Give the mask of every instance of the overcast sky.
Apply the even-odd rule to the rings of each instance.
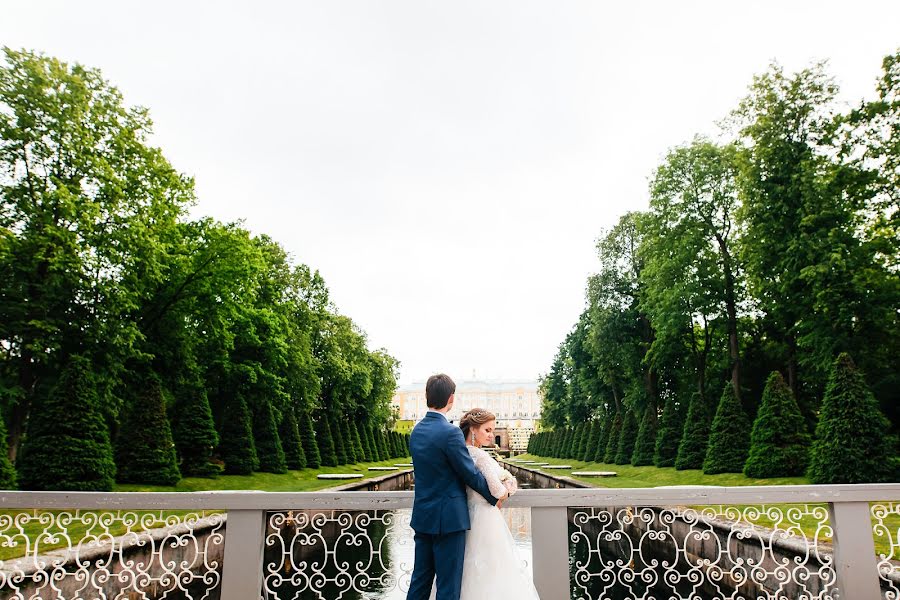
[[[243,219],[248,229],[278,239],[296,259],[322,271],[337,307],[367,331],[371,347],[385,347],[402,362],[401,383],[422,379],[439,370],[456,377],[531,378],[547,371],[557,346],[582,311],[586,278],[596,267],[595,239],[624,212],[647,207],[647,179],[667,149],[700,133],[715,134],[715,122],[729,112],[772,58],[793,70],[826,58],[847,102],[872,95],[882,57],[900,47],[900,2],[619,2],[431,1],[205,2],[1,1],[0,43],[99,68],[124,93],[127,103],[148,106],[155,123],[155,142],[179,170],[196,177],[198,200],[194,213],[226,221]]]

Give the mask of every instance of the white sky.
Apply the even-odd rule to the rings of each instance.
[[[436,370],[465,377],[535,377],[548,369],[556,348],[583,308],[586,277],[596,268],[595,239],[625,211],[645,208],[647,179],[668,148],[701,133],[711,133],[772,58],[793,70],[826,58],[848,102],[872,95],[882,57],[900,47],[900,2],[743,2],[621,2],[433,1],[203,2],[0,1],[0,45],[39,50],[66,60],[100,68],[132,104],[149,106],[156,125],[155,141],[178,169],[196,177],[199,201],[194,213],[227,221],[245,218],[246,227],[279,240],[296,259],[322,271],[337,306],[368,332],[372,348],[384,346],[402,362],[401,382],[423,379]]]

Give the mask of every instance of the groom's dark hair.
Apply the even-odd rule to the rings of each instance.
[[[446,374],[436,374],[428,378],[426,385],[426,403],[429,408],[442,409],[446,406],[451,395],[455,393],[456,386],[452,379]]]

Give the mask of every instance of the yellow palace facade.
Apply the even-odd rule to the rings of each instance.
[[[448,415],[451,420],[458,423],[462,414],[472,408],[483,408],[497,415],[496,431],[497,445],[515,450],[525,450],[530,434],[534,432],[540,418],[541,403],[536,380],[464,380],[457,382],[457,386],[454,406]],[[425,381],[399,386],[391,402],[400,420],[410,426],[421,419],[427,410],[425,398]]]

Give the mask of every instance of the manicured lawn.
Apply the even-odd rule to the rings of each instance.
[[[738,473],[729,473],[713,475],[706,475],[700,470],[689,470],[679,471],[673,468],[659,468],[651,466],[637,467],[629,465],[622,465],[576,461],[534,456],[526,454],[514,458],[557,464],[572,465],[573,469],[569,470],[548,469],[543,471],[550,474],[557,473],[571,477],[571,471],[614,471],[619,474],[615,477],[605,478],[573,477],[596,487],[621,488],[641,488],[678,485],[707,485],[730,486],[772,485],[790,485],[809,484],[808,479],[801,477],[791,477],[768,479],[752,479]],[[541,466],[523,465],[532,469],[541,470]]]
[[[738,473],[707,475],[700,470],[689,470],[679,471],[672,468],[642,467],[566,460],[525,454],[514,457],[523,460],[571,465],[573,469],[545,469],[531,465],[522,465],[527,468],[550,474],[558,474],[571,477],[571,471],[616,471],[618,476],[606,478],[572,477],[595,487],[620,488],[645,488],[678,485],[755,486],[776,485],[798,485],[810,483],[805,477],[792,477],[765,479],[752,479]],[[745,521],[760,526],[785,530],[796,526],[812,541],[820,524],[820,519],[812,514],[817,508],[826,509],[824,504],[797,505],[793,504],[777,504],[765,506],[772,509],[780,509],[781,513],[747,509],[763,509],[761,506],[708,507],[722,516],[728,507],[739,510]],[[891,556],[893,546],[891,541],[900,542],[900,515],[895,512],[883,518],[884,527],[875,532],[876,553]],[[820,533],[820,537],[830,543],[831,536]],[[692,506],[700,512],[704,506]],[[823,520],[827,525],[827,516]],[[873,517],[873,526],[877,522]]]
[[[67,511],[72,517],[63,529],[60,524],[62,511],[39,511],[23,509],[19,510],[0,510],[0,561],[35,553],[35,543],[39,553],[66,547],[69,539],[73,548],[82,540],[86,542],[93,536],[105,539],[125,534],[130,529],[118,518],[98,523],[97,516],[104,513],[85,511]],[[408,457],[378,462],[320,468],[316,470],[290,471],[285,474],[255,473],[249,476],[222,475],[218,479],[184,478],[176,486],[116,485],[114,492],[189,492],[215,490],[255,490],[275,492],[304,491],[315,491],[360,480],[318,480],[317,475],[321,473],[361,473],[364,479],[385,475],[386,471],[368,471],[369,466],[392,466],[396,463],[408,462]],[[130,531],[138,531],[170,524],[164,521],[169,517],[183,517],[190,514],[197,515],[188,511],[121,511],[127,513],[129,521],[136,520]],[[27,522],[18,525],[16,516],[29,515]],[[200,513],[201,517],[217,512],[214,505],[211,510]]]
[[[368,471],[369,466],[392,466],[396,463],[408,463],[410,458],[399,458],[379,462],[365,463],[335,467],[324,467],[314,470],[290,471],[286,474],[256,473],[248,476],[222,475],[217,479],[191,478],[182,479],[176,486],[161,486],[130,484],[115,485],[115,492],[189,492],[219,490],[255,490],[275,492],[306,491],[314,491],[354,482],[354,480],[338,481],[317,479],[317,474],[350,473],[361,473],[364,479],[385,475],[385,471]]]

